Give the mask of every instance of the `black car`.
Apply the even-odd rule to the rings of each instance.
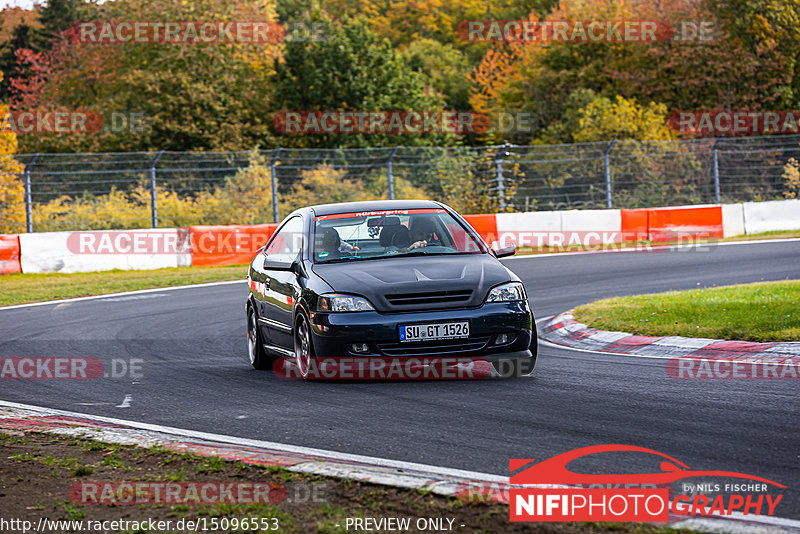
[[[401,200],[344,203],[313,206],[296,210],[287,217],[250,264],[248,276],[247,332],[250,363],[257,369],[269,368],[278,359],[291,359],[301,378],[313,378],[315,366],[322,360],[351,359],[406,362],[412,359],[424,367],[437,358],[468,358],[490,363],[495,375],[503,368],[522,375],[534,370],[537,352],[534,321],[522,282],[496,258],[514,254],[514,248],[491,250],[461,216],[444,204],[432,201]]]

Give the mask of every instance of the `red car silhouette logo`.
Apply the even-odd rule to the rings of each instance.
[[[510,477],[510,483],[514,485],[537,484],[667,484],[686,478],[715,476],[747,479],[770,484],[782,488],[786,486],[761,477],[728,471],[718,471],[692,470],[689,466],[670,456],[648,448],[616,444],[608,444],[575,449],[537,463]],[[660,463],[661,472],[634,474],[587,474],[570,471],[566,465],[579,458],[603,452],[641,452],[659,456],[667,460]],[[510,462],[511,472],[536,460],[514,460]]]

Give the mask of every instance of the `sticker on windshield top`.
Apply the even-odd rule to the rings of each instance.
[[[319,221],[333,219],[357,217],[374,216],[405,215],[425,213],[447,213],[446,209],[436,208],[421,208],[417,209],[409,209],[387,210],[368,211],[344,213],[328,215],[323,215],[315,217],[315,221]]]

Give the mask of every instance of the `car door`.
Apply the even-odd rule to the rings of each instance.
[[[267,343],[274,349],[293,350],[292,328],[294,303],[301,292],[297,273],[293,270],[274,269],[266,266],[263,270],[264,296],[261,303],[262,309],[259,321],[266,331]],[[286,221],[264,251],[264,261],[277,263],[290,264],[301,257],[304,241],[304,228],[302,216],[298,215]]]

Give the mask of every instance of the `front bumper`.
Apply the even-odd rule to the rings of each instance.
[[[487,303],[477,308],[393,313],[382,313],[377,311],[344,313],[311,313],[309,317],[313,332],[312,341],[317,357],[346,357],[350,356],[403,358],[408,357],[477,357],[490,361],[504,359],[531,358],[530,350],[533,339],[533,316],[526,301],[518,302]],[[401,325],[419,324],[468,321],[470,325],[470,337],[461,339],[443,341],[399,342],[399,329]],[[352,344],[363,344],[368,345],[368,352],[354,352]],[[498,334],[507,334],[509,342],[497,344]]]

